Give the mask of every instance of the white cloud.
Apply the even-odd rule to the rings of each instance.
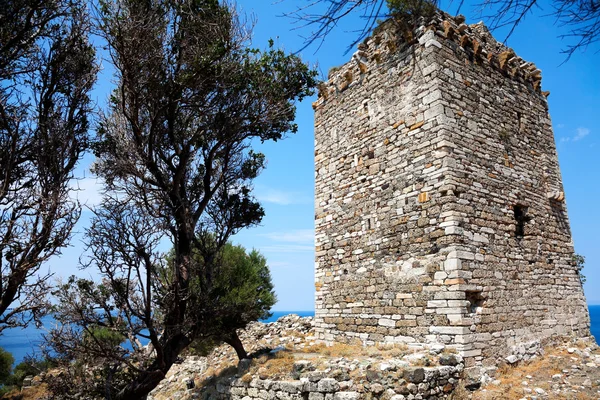
[[[268,238],[274,241],[290,243],[303,243],[307,244],[310,243],[314,243],[314,229],[299,229],[295,230],[286,232],[274,232],[262,234],[260,235]]]
[[[575,131],[575,133],[571,136],[564,136],[560,138],[560,143],[573,142],[579,141],[587,137],[591,132],[592,131],[588,128],[582,127],[578,127]]]
[[[268,188],[260,188],[260,187],[256,189],[256,196],[259,201],[281,205],[304,204],[309,204],[313,202],[312,196],[308,196],[302,193],[298,192],[288,191],[284,191],[276,189]]]
[[[100,204],[102,200],[102,190],[104,186],[103,182],[99,179],[87,177],[89,178],[74,179],[71,183],[72,193],[71,191],[71,196],[74,200],[78,200],[83,205],[91,208]]]
[[[272,242],[267,245],[261,246],[259,250],[269,253],[297,253],[310,252],[314,251],[314,229],[299,229],[285,232],[272,232],[258,235],[267,238]]]
[[[261,246],[259,251],[266,253],[299,253],[310,252],[314,251],[315,247],[311,245],[287,244],[275,244],[273,245]]]
[[[573,141],[578,141],[584,138],[590,134],[590,129],[582,127],[578,127],[580,128],[577,128],[577,134],[573,137]]]

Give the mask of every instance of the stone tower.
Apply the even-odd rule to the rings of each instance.
[[[401,342],[417,346],[444,345],[457,349],[470,365],[491,365],[511,354],[521,355],[531,347],[559,335],[589,336],[589,317],[578,272],[573,262],[573,246],[547,100],[548,93],[541,91],[541,74],[534,64],[524,61],[493,38],[483,24],[465,26],[463,18],[439,14],[415,31],[402,31],[394,21],[387,21],[366,40],[348,63],[330,72],[329,80],[320,87],[320,97],[314,105],[316,116],[316,321],[318,338],[328,341]]]

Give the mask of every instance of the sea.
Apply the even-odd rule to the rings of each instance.
[[[34,355],[39,354],[39,346],[42,340],[42,336],[52,323],[52,317],[47,317],[44,321],[44,327],[39,329],[32,325],[24,329],[9,329],[4,331],[0,337],[0,347],[12,354],[15,360],[15,365],[22,361],[26,355]],[[597,342],[600,342],[600,305],[590,305],[589,309],[591,321],[591,334],[595,337]],[[271,317],[262,322],[273,322],[283,316],[291,314],[296,314],[303,317],[308,316],[314,316],[314,311],[274,311]]]

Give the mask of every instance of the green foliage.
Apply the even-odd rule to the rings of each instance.
[[[312,94],[316,83],[316,73],[297,56],[275,48],[272,40],[266,49],[249,48],[248,27],[238,18],[236,10],[225,2],[214,0],[100,0],[97,9],[97,33],[105,40],[115,71],[115,88],[106,111],[97,122],[97,134],[92,144],[96,159],[93,171],[107,183],[103,205],[95,209],[86,237],[87,255],[81,262],[101,272],[102,284],[79,279],[56,295],[61,302],[55,318],[64,323],[51,334],[52,349],[65,360],[75,359],[108,369],[96,375],[99,387],[111,388],[115,399],[142,399],[161,381],[181,352],[198,337],[212,337],[266,315],[275,298],[264,258],[243,251],[230,255],[220,249],[241,229],[258,224],[265,213],[252,192],[252,181],[265,166],[265,156],[252,150],[253,143],[281,140],[288,132],[297,132],[295,103]],[[173,257],[168,267],[160,249],[165,238],[173,244]],[[136,343],[139,336],[150,339],[152,352]],[[73,373],[75,386],[85,385],[89,394],[89,384]],[[121,335],[129,340],[132,350],[120,345]],[[55,393],[66,389],[58,386]]]
[[[270,310],[276,301],[268,265],[265,257],[255,250],[248,253],[242,246],[226,243],[215,259],[215,275],[208,294],[194,293],[196,300],[200,302],[197,309],[202,317],[202,323],[200,327],[200,339],[193,345],[199,354],[208,352],[217,344],[235,334],[235,330],[245,328],[249,322],[267,318],[271,315]],[[193,290],[199,290],[200,285],[194,285]],[[199,310],[203,305],[205,310]],[[198,254],[194,257],[199,258]]]
[[[269,311],[276,301],[269,271],[265,257],[254,249],[247,255],[244,247],[228,244],[224,246],[220,260],[219,274],[217,277],[213,294],[219,298],[223,308],[227,309],[233,314],[228,317],[242,322],[244,325],[251,321],[263,318],[267,318],[271,315]]]
[[[191,354],[204,357],[208,356],[215,348],[221,344],[221,341],[214,339],[210,337],[201,337],[192,342],[188,348]]]
[[[23,381],[27,376],[35,376],[55,366],[52,360],[42,358],[26,357],[23,361],[15,366],[11,376],[7,380],[5,384],[21,388]]]
[[[582,285],[585,284],[587,279],[585,275],[583,275],[582,271],[585,265],[585,257],[581,255],[577,254],[576,253],[573,257],[573,261],[579,275],[580,280]]]
[[[14,358],[11,353],[8,352],[2,348],[0,348],[0,384],[4,384],[8,383],[7,381],[11,374],[12,369],[12,365],[14,362]]]
[[[433,15],[437,6],[437,2],[434,0],[387,0],[387,5],[392,15],[402,17],[408,17],[417,18],[422,16],[427,17]]]
[[[115,348],[119,346],[126,340],[125,336],[118,332],[112,329],[106,327],[98,326],[91,326],[93,327],[88,327],[84,335],[84,342],[89,341],[93,341],[100,344],[104,348]]]

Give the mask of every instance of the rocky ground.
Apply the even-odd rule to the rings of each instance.
[[[298,378],[292,374],[305,362],[334,374],[349,370],[350,378],[361,376],[360,371],[391,371],[411,365],[431,365],[439,362],[439,355],[420,352],[408,348],[376,347],[359,350],[352,346],[337,346],[329,347],[316,344],[311,334],[312,319],[287,315],[276,323],[254,323],[240,336],[247,347],[248,352],[257,354],[270,348],[281,352],[279,357],[267,362],[267,354],[256,357],[252,365],[246,367],[254,374],[275,379]],[[500,367],[490,383],[477,391],[471,392],[459,386],[452,398],[481,400],[512,399],[542,400],[547,399],[600,399],[600,352],[597,346],[581,341],[577,343],[569,342],[544,351],[544,355],[525,362]],[[238,371],[236,354],[227,346],[220,346],[208,358],[189,356],[180,364],[173,367],[168,376],[152,394],[151,400],[182,399],[200,398],[201,388],[213,377],[231,374],[245,375],[243,371]],[[187,389],[190,381],[194,381],[194,389]],[[409,394],[407,398],[420,398]],[[380,398],[385,398],[384,392]]]
[[[498,370],[494,380],[484,388],[472,393],[471,398],[480,400],[519,399],[535,400],[540,399],[600,399],[600,352],[597,345],[579,340],[578,342],[566,342],[561,345],[545,349],[543,356],[515,365],[505,365]]]
[[[377,398],[386,398],[386,391],[390,392],[388,398],[403,391],[408,396],[421,390],[416,382],[420,379],[417,375],[423,373],[423,368],[444,365],[455,366],[463,361],[457,354],[442,353],[442,347],[428,351],[399,345],[364,348],[358,344],[326,346],[315,342],[312,332],[312,318],[290,315],[280,319],[275,323],[253,323],[240,336],[253,356],[252,361],[238,366],[238,361],[232,349],[225,345],[216,349],[207,358],[194,356],[185,358],[183,362],[173,367],[164,381],[151,394],[150,400],[178,400],[200,398],[204,387],[220,377],[234,375],[242,377],[298,382],[299,377],[311,382],[328,377],[340,391],[377,393]],[[450,375],[442,379],[447,380],[446,390],[451,391],[459,381]],[[389,387],[395,387],[395,392],[390,391]]]
[[[253,359],[239,364],[234,351],[227,345],[219,346],[207,357],[189,355],[173,366],[164,380],[151,394],[148,400],[180,400],[208,398],[204,389],[223,377],[236,376],[241,379],[278,380],[292,384],[301,378],[306,382],[328,382],[340,389],[357,394],[353,399],[378,399],[387,400],[428,398],[421,390],[417,374],[431,370],[435,367],[460,368],[461,356],[443,352],[441,348],[428,351],[400,346],[382,346],[366,348],[358,345],[336,345],[328,347],[317,343],[312,335],[312,318],[302,318],[292,315],[281,318],[277,323],[253,323],[239,335]],[[502,365],[495,373],[488,384],[474,392],[467,390],[451,375],[440,378],[448,384],[438,386],[438,394],[453,391],[452,399],[494,400],[499,399],[535,400],[556,399],[600,399],[600,351],[594,342],[581,341],[568,342],[545,349],[544,354],[529,361]],[[10,399],[30,400],[45,398],[41,385],[35,385]]]

